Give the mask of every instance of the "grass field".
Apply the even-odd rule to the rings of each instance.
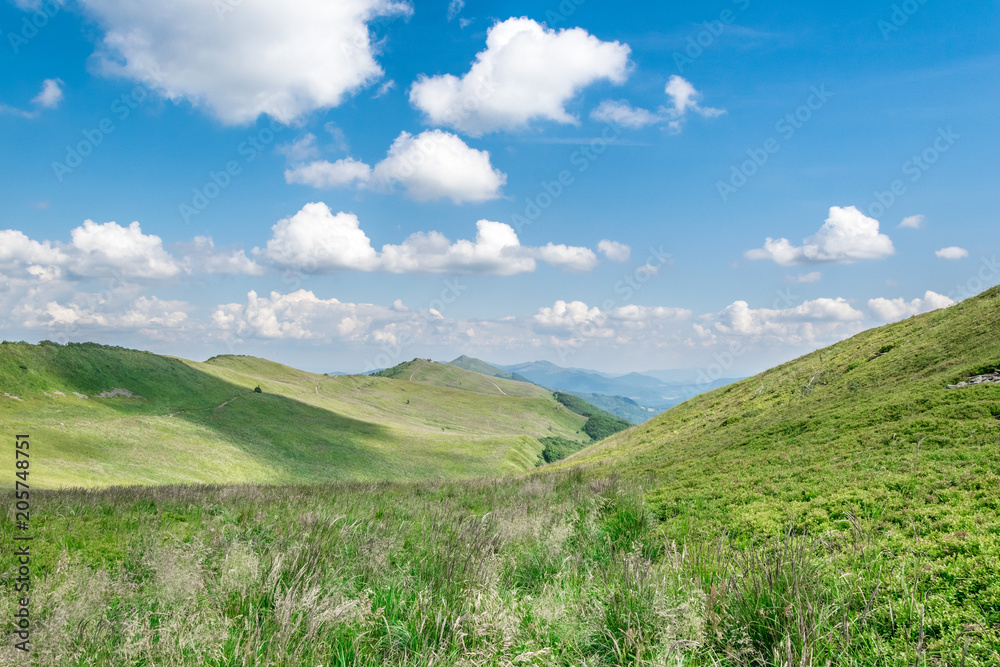
[[[0,397],[0,429],[10,435],[25,428],[35,437],[39,462],[36,486],[48,488],[139,484],[409,480],[482,476],[529,470],[538,460],[543,447],[538,438],[556,435],[582,444],[591,440],[582,430],[588,419],[561,406],[548,392],[532,385],[496,379],[505,392],[501,394],[490,378],[442,364],[454,388],[406,378],[315,375],[257,358],[224,356],[201,363],[91,344],[68,345],[3,343],[0,347],[0,390],[18,398]],[[124,388],[143,398],[98,398],[99,393]]]
[[[948,384],[1000,367],[1000,291],[999,287],[955,306],[868,332],[741,382],[703,395],[547,467],[489,478],[438,481],[114,488],[34,492],[35,662],[46,665],[584,665],[793,667],[803,665],[996,666],[1000,656],[1000,384],[947,389]],[[236,385],[247,391],[261,381],[268,396],[316,409],[306,398],[316,377],[258,360],[225,357],[199,367],[206,394],[216,401]],[[529,402],[546,400],[441,387],[437,369],[418,362],[410,378],[329,378],[372,390],[389,408],[351,391],[353,420],[370,425],[363,410],[399,409],[378,383],[395,383],[393,388]],[[12,618],[14,569],[3,572],[0,618]],[[448,417],[428,404],[427,430]],[[7,520],[0,530],[9,545],[15,527]],[[195,370],[185,362],[170,362],[179,374]],[[575,436],[582,415],[563,429]],[[0,659],[14,661],[9,640]]]

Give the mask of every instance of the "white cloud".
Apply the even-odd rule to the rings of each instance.
[[[0,113],[7,113],[24,118],[31,119],[38,117],[41,109],[54,109],[59,105],[63,98],[63,93],[62,89],[63,81],[57,78],[55,79],[44,79],[41,90],[31,101],[35,110],[26,110],[9,106],[4,104],[0,104]]]
[[[954,260],[966,258],[969,254],[968,250],[955,246],[950,247],[946,247],[936,251],[935,255],[940,258],[950,260]]]
[[[566,105],[583,88],[597,81],[606,80],[619,84],[627,78],[630,48],[618,42],[603,42],[581,28],[553,30],[523,16],[496,23],[488,32],[485,50],[478,53],[470,71],[460,78],[450,74],[430,77],[422,74],[410,89],[410,102],[424,112],[431,123],[450,127],[473,136],[500,130],[513,130],[523,127],[533,120],[542,119],[572,125],[578,120],[565,109]]]
[[[370,181],[372,170],[368,164],[349,157],[334,162],[324,161],[316,161],[297,165],[285,171],[285,181],[290,184],[300,184],[322,189],[350,186],[356,184],[365,184]]]
[[[99,275],[118,274],[128,278],[166,279],[175,276],[182,271],[177,261],[164,250],[161,237],[143,234],[139,222],[133,222],[127,227],[123,227],[114,222],[99,224],[87,219],[83,225],[72,230],[73,259],[70,264],[70,270],[77,275],[88,277]]]
[[[670,98],[672,106],[665,108],[665,113],[670,120],[669,125],[674,132],[680,131],[683,122],[689,110],[707,118],[717,117],[725,113],[725,110],[709,107],[702,107],[699,102],[702,96],[689,81],[678,75],[673,75],[666,85],[665,92]]]
[[[903,318],[950,306],[956,304],[951,298],[928,290],[922,299],[918,298],[908,302],[901,298],[892,299],[874,298],[868,301],[869,308],[879,320],[887,322],[897,321]]]
[[[693,312],[687,309],[664,307],[651,307],[635,305],[627,305],[611,310],[610,317],[614,319],[631,322],[647,322],[653,320],[680,320],[689,318]]]
[[[923,227],[926,221],[926,217],[923,215],[912,215],[904,218],[897,227],[902,228],[908,228],[917,229]]]
[[[371,173],[374,184],[390,188],[397,184],[403,187],[409,196],[418,201],[449,198],[455,203],[487,201],[498,198],[507,178],[506,174],[492,167],[489,153],[471,148],[455,134],[432,129],[413,136],[406,132],[400,134],[389,149],[387,157],[376,165]]]
[[[421,201],[449,198],[455,203],[480,202],[498,198],[507,178],[506,174],[492,166],[489,152],[470,148],[459,136],[439,130],[431,130],[415,136],[403,131],[388,150],[387,157],[373,167],[349,157],[334,162],[320,161],[297,165],[285,171],[286,182],[308,185],[318,188],[356,186],[388,191],[401,186],[410,198]]]
[[[317,146],[315,134],[309,133],[295,141],[285,144],[279,145],[276,150],[285,156],[288,161],[294,163],[301,163],[319,157],[319,150]]]
[[[793,344],[814,343],[857,332],[865,315],[853,307],[843,298],[820,298],[804,302],[798,306],[785,309],[752,309],[745,300],[736,301],[716,315],[705,318],[718,333],[735,336],[767,339],[771,342]]]
[[[511,275],[535,271],[538,260],[571,271],[587,271],[597,264],[596,255],[588,248],[551,244],[540,247],[522,246],[513,228],[504,223],[486,220],[477,221],[477,239],[452,241],[437,231],[413,233],[399,245],[385,244],[378,253],[361,228],[357,215],[342,212],[334,215],[325,203],[310,203],[292,217],[279,221],[273,228],[273,235],[263,250],[255,249],[256,254],[280,267],[315,272],[331,272],[339,270],[384,271],[395,273],[480,273],[498,275]]]
[[[465,5],[465,0],[450,0],[450,2],[447,11],[447,18],[449,22],[456,18],[463,9]]]
[[[104,33],[95,57],[104,72],[144,82],[171,100],[183,99],[208,110],[225,123],[247,124],[263,113],[288,124],[313,111],[339,105],[344,97],[379,79],[384,74],[375,59],[376,51],[366,23],[382,16],[408,16],[413,10],[408,4],[389,0],[352,0],[348,2],[330,2],[326,0],[301,0],[291,3],[264,0],[236,3],[177,0],[157,5],[155,11],[138,0],[80,0],[84,11],[94,18]]]
[[[190,244],[179,244],[182,253],[185,272],[192,275],[261,275],[265,274],[265,269],[246,256],[243,250],[235,249],[221,250],[217,249],[212,238],[197,235]]]
[[[610,260],[617,262],[624,262],[629,259],[631,250],[629,246],[618,242],[607,240],[601,240],[598,245],[598,250]]]
[[[879,232],[879,221],[862,214],[855,206],[843,207],[830,207],[829,216],[824,225],[814,236],[807,238],[802,246],[794,246],[785,237],[775,240],[769,237],[763,248],[746,251],[745,256],[750,260],[769,259],[783,266],[811,263],[852,263],[860,260],[881,259],[893,255],[895,251],[892,241],[888,236]]]
[[[600,105],[591,112],[591,118],[596,121],[615,124],[625,127],[636,129],[662,122],[663,118],[659,115],[645,109],[632,107],[625,100],[603,100]]]
[[[114,222],[99,224],[87,219],[83,225],[72,230],[70,243],[33,240],[18,230],[0,230],[0,270],[7,276],[32,276],[41,282],[65,278],[84,279],[111,277],[117,280],[141,279],[162,280],[174,278],[182,274],[236,274],[261,275],[264,269],[245,256],[243,251],[235,249],[217,250],[211,238],[198,236],[190,243],[177,245],[185,257],[180,261],[165,249],[160,236],[144,234],[138,221],[124,227]]]
[[[292,217],[283,219],[273,226],[273,234],[263,251],[255,249],[255,254],[259,254],[274,264],[287,268],[321,272],[342,269],[371,270],[377,267],[378,261],[375,250],[371,247],[370,240],[360,228],[360,224],[356,215],[342,212],[334,215],[325,203],[308,203]]]
[[[32,103],[43,108],[54,109],[59,105],[63,98],[63,94],[62,87],[63,83],[61,79],[44,79],[41,92],[32,100]]]
[[[311,291],[300,290],[284,295],[274,291],[268,296],[260,296],[254,291],[250,291],[244,304],[235,303],[220,305],[213,314],[212,321],[215,329],[225,335],[253,338],[307,340],[361,340],[376,326],[404,318],[411,319],[412,315],[372,304],[358,304],[341,302],[335,298],[320,299]]]
[[[790,278],[790,281],[802,284],[817,282],[822,279],[822,273],[817,271],[798,275]]]
[[[613,332],[603,327],[607,320],[607,316],[597,307],[589,307],[586,303],[579,301],[568,302],[561,300],[557,300],[552,307],[541,307],[532,318],[536,325],[546,329],[577,329],[588,326],[597,335],[611,336]]]
[[[68,302],[49,301],[39,306],[25,304],[18,311],[18,315],[24,318],[23,325],[33,329],[58,329],[69,330],[90,329],[116,331],[139,331],[146,335],[161,336],[170,331],[182,330],[189,324],[188,313],[192,308],[187,302],[164,300],[158,298],[141,296],[123,307],[118,307],[102,295],[78,294]]]

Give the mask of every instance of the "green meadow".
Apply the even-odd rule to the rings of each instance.
[[[1000,662],[1000,384],[946,387],[1000,367],[1000,287],[951,307],[873,330],[724,388],[703,394],[643,424],[594,442],[585,429],[597,412],[522,383],[418,359],[375,376],[316,376],[258,359],[224,356],[201,364],[101,346],[4,345],[0,352],[1,390],[22,399],[0,398],[0,425],[11,436],[21,427],[32,434],[32,492],[34,665],[584,665],[792,667],[801,665],[986,666]],[[12,633],[14,568],[3,572],[0,617]],[[144,398],[93,398],[112,388],[125,388]],[[0,527],[6,545],[15,533],[11,513]],[[7,640],[0,659],[11,664],[18,658]]]

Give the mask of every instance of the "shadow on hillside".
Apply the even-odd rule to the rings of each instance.
[[[90,344],[49,345],[7,344],[0,347],[0,374],[12,388],[30,397],[58,389],[69,396],[75,391],[90,397],[87,401],[122,418],[161,416],[184,420],[207,429],[278,474],[298,479],[328,480],[380,470],[393,463],[360,441],[384,441],[394,438],[389,429],[379,424],[355,419],[278,394],[259,393],[193,368],[180,360],[137,351]],[[100,399],[97,394],[121,387],[145,398],[141,399],[120,398]]]

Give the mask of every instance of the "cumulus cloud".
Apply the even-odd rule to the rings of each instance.
[[[366,23],[382,16],[408,16],[413,10],[407,3],[390,0],[353,0],[349,2],[329,2],[325,0],[301,0],[291,3],[262,0],[239,3],[212,3],[201,0],[178,0],[158,5],[154,11],[138,0],[80,0],[81,7],[104,31],[95,57],[103,72],[143,82],[172,100],[184,100],[205,109],[224,122],[236,124],[250,123],[262,113],[288,124],[313,111],[338,106],[346,96],[378,80],[384,73],[375,59],[377,50]]]
[[[43,108],[54,109],[59,105],[63,98],[63,92],[62,87],[63,83],[61,79],[44,79],[41,92],[32,100],[32,103]]]
[[[874,298],[868,301],[869,308],[878,319],[885,322],[897,321],[907,317],[954,305],[955,301],[948,297],[929,290],[927,290],[923,298],[917,298],[908,302],[901,298],[892,299]]]
[[[281,220],[274,225],[272,237],[263,250],[255,249],[254,253],[260,255],[276,265],[286,268],[323,272],[343,269],[372,270],[378,266],[378,259],[369,239],[360,228],[360,222],[355,214],[339,212],[335,216],[324,202],[307,204],[293,216]]]
[[[680,131],[683,122],[689,111],[707,118],[717,117],[725,113],[725,110],[709,107],[702,107],[699,101],[702,96],[689,81],[678,75],[673,75],[667,83],[665,90],[671,101],[671,106],[665,108],[665,112],[669,119],[669,126],[674,131]]]
[[[904,218],[897,227],[902,228],[908,228],[917,229],[923,227],[926,221],[926,217],[923,215],[912,215]]]
[[[318,298],[312,291],[300,290],[289,294],[272,293],[268,296],[260,296],[254,291],[249,291],[245,304],[234,303],[221,305],[213,312],[212,321],[214,328],[224,334],[248,338],[310,340],[328,340],[332,339],[355,340],[370,329],[375,322],[397,319],[397,311],[371,304],[344,303],[335,298],[327,299]]]
[[[343,187],[358,184],[366,184],[371,180],[372,168],[367,164],[349,157],[332,162],[321,160],[297,165],[284,171],[286,183],[306,185],[320,189]]]
[[[763,248],[747,251],[744,256],[753,260],[771,260],[782,266],[788,266],[811,263],[851,263],[861,260],[883,259],[894,254],[895,250],[891,238],[879,232],[879,221],[862,214],[855,206],[843,207],[830,207],[827,221],[814,236],[807,238],[802,246],[795,246],[786,238],[777,239],[767,238]]]
[[[104,295],[78,294],[67,302],[50,301],[36,306],[26,303],[19,309],[18,315],[23,318],[23,326],[34,329],[80,330],[135,331],[155,337],[163,337],[171,331],[175,332],[185,329],[189,323],[190,304],[182,301],[162,300],[156,297],[141,296],[123,307],[114,304]]]
[[[579,27],[557,31],[522,16],[497,23],[488,30],[485,50],[478,53],[469,71],[461,77],[448,74],[430,77],[422,74],[410,89],[410,102],[434,124],[449,127],[473,136],[500,130],[515,130],[523,127],[533,120],[547,120],[572,125],[578,120],[566,110],[566,104],[585,87],[597,81],[607,80],[620,85],[627,79],[630,48],[618,42],[604,42]]]
[[[609,260],[617,262],[624,262],[629,259],[631,250],[629,246],[618,242],[607,240],[601,240],[598,245],[598,250],[606,256]]]
[[[450,198],[454,203],[480,202],[498,198],[507,178],[506,174],[492,166],[489,152],[470,148],[459,136],[439,130],[431,130],[415,136],[403,131],[388,150],[387,157],[373,167],[349,157],[334,162],[316,161],[297,165],[285,171],[286,182],[303,184],[318,188],[331,188],[355,185],[388,192],[400,186],[410,198],[422,201]]]
[[[784,309],[751,308],[746,301],[740,300],[734,302],[717,314],[706,318],[716,332],[734,336],[767,339],[773,342],[793,344],[813,343],[858,332],[865,314],[852,307],[844,298],[820,298],[813,300],[808,300],[797,306]],[[711,329],[703,329],[704,334]]]
[[[418,201],[449,198],[456,203],[485,201],[498,198],[502,187],[506,182],[506,174],[492,167],[489,153],[471,148],[456,135],[438,130],[432,130],[413,136],[406,132],[400,134],[390,148],[386,158],[376,165],[372,172],[372,179],[376,184],[390,188],[397,184],[405,189],[408,195]]]
[[[662,122],[662,116],[644,109],[631,107],[625,100],[603,100],[600,105],[591,112],[591,118],[596,121],[614,124],[629,128],[636,129]]]
[[[677,75],[672,75],[664,90],[669,99],[669,104],[660,106],[656,113],[645,109],[632,107],[626,100],[605,100],[591,112],[591,119],[635,129],[666,122],[672,133],[677,133],[681,131],[685,119],[689,112],[708,118],[718,117],[726,112],[721,109],[700,106],[702,95],[689,81]]]
[[[950,260],[956,260],[968,257],[969,253],[967,249],[955,246],[946,247],[936,251],[935,255],[940,258]]]
[[[562,335],[568,340],[576,340],[593,338],[613,339],[618,343],[634,342],[640,338],[655,337],[663,334],[666,325],[690,318],[691,310],[676,308],[629,305],[603,310],[596,306],[590,307],[586,302],[557,300],[551,307],[542,307],[531,317],[530,324],[538,330]]]
[[[264,270],[247,257],[243,251],[232,249],[217,250],[209,237],[196,237],[190,244],[178,244],[186,256],[181,261],[166,250],[160,236],[144,233],[138,221],[125,226],[112,221],[101,224],[87,219],[82,225],[72,230],[70,242],[35,241],[19,230],[0,230],[0,270],[8,277],[29,275],[43,281],[67,277],[81,279],[100,278],[166,280],[185,274],[239,274],[260,275]]]
[[[123,227],[114,222],[99,224],[87,219],[82,226],[71,231],[72,246],[75,251],[70,267],[71,271],[81,276],[91,276],[118,273],[126,277],[135,278],[166,279],[175,276],[181,272],[180,264],[164,249],[160,236],[143,234],[139,222],[133,222],[127,227]]]
[[[324,202],[309,203],[292,217],[281,220],[273,228],[273,235],[264,249],[254,249],[256,254],[279,267],[314,272],[331,272],[339,270],[384,271],[395,273],[417,272],[426,273],[482,273],[498,275],[511,275],[535,271],[538,260],[571,271],[586,271],[597,264],[596,255],[588,248],[551,244],[540,247],[523,247],[513,228],[504,223],[486,220],[478,221],[475,241],[465,240],[452,241],[437,231],[413,233],[399,245],[385,244],[378,253],[364,232],[356,215],[342,212],[334,214]]]

